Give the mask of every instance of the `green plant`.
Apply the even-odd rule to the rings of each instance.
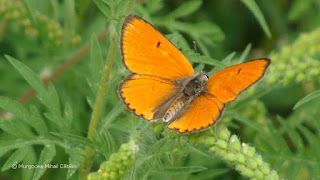
[[[288,15],[284,15],[287,1],[282,2],[245,0],[237,2],[237,7],[225,1],[167,1],[121,0],[48,1],[34,0],[18,1],[0,0],[0,54],[10,54],[0,57],[0,107],[2,111],[0,118],[0,177],[7,179],[106,179],[210,179],[214,178],[239,179],[239,174],[249,179],[315,179],[320,176],[319,135],[320,130],[319,115],[319,47],[318,11],[307,11],[315,1],[310,0],[299,10],[295,0]],[[270,67],[261,81],[240,95],[238,99],[228,105],[222,118],[212,127],[200,132],[184,135],[165,129],[166,123],[159,121],[147,122],[129,113],[120,101],[116,92],[119,83],[129,72],[122,64],[119,49],[119,35],[123,18],[130,13],[137,14],[148,20],[163,32],[169,40],[179,48],[193,64],[196,72],[208,71],[210,75],[223,68],[256,57],[266,56],[272,59]],[[284,39],[284,35],[289,38],[281,47],[277,50],[275,41]],[[68,164],[73,166],[68,168],[56,168],[47,166],[56,164]],[[12,99],[26,91],[31,85],[33,89],[16,101]],[[199,53],[191,48],[192,41],[196,41]],[[297,29],[291,28],[291,23],[296,23]],[[300,33],[301,29],[306,29],[310,33]],[[284,102],[291,103],[287,110]],[[290,101],[290,94],[293,94],[294,100]],[[12,65],[18,72],[12,71]]]

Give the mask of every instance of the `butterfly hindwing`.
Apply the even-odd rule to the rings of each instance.
[[[224,104],[221,102],[215,97],[209,94],[204,94],[199,96],[194,99],[193,101],[179,117],[171,122],[168,126],[169,130],[170,129],[176,130],[181,133],[190,132],[197,130],[200,130],[208,127],[213,124],[219,119],[223,112],[224,108]]]
[[[183,54],[168,40],[158,31],[149,23],[137,16],[133,15],[128,15],[125,20],[122,27],[121,38],[121,46],[123,61],[126,66],[131,72],[139,74],[145,74],[152,75],[169,79],[174,80],[180,80],[190,76],[194,73],[193,67]]]
[[[131,74],[124,79],[120,85],[118,92],[121,98],[128,108],[130,110],[135,114],[142,117],[147,120],[151,120],[154,119],[154,115],[163,103],[167,101],[171,98],[177,94],[178,88],[175,82],[170,80],[154,76],[148,75],[135,74]]]

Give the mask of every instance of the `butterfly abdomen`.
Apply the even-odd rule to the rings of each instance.
[[[170,106],[170,107],[165,114],[163,118],[164,121],[167,122],[174,118],[180,111],[181,113],[182,108],[185,106],[187,99],[183,97],[178,99]]]

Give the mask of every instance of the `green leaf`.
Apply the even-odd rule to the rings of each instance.
[[[277,116],[277,118],[278,120],[281,125],[281,126],[289,136],[292,142],[300,153],[303,151],[304,151],[304,147],[302,138],[301,137],[294,127],[287,122],[285,122],[287,121],[280,116]]]
[[[15,149],[19,148],[23,146],[23,142],[26,140],[20,139],[14,139],[16,140],[12,140],[2,141],[0,143],[0,155],[5,153],[13,149]]]
[[[16,101],[6,97],[1,97],[0,95],[0,107],[2,108],[6,111],[11,113],[15,116],[23,120],[28,123],[29,117],[29,113],[25,107],[20,103]]]
[[[65,33],[67,37],[66,38],[71,38],[72,36],[70,37],[70,33],[72,33],[75,29],[77,27],[76,24],[77,20],[75,8],[75,4],[74,0],[67,0],[69,1],[64,1],[64,26],[67,32]]]
[[[23,147],[17,150],[13,153],[11,155],[5,163],[2,168],[1,171],[3,171],[13,168],[14,164],[15,165],[17,166],[18,163],[22,161],[22,160],[25,156],[27,152],[27,151],[24,149],[28,147]]]
[[[241,0],[241,2],[245,4],[249,10],[253,13],[255,17],[258,21],[266,35],[270,38],[271,37],[271,33],[267,23],[264,16],[259,7],[254,0]]]
[[[22,164],[29,165],[36,164],[37,162],[36,153],[32,147],[33,146],[27,146],[23,149],[25,150],[27,155],[24,158],[22,162]],[[28,180],[32,179],[32,177],[34,173],[35,169],[23,168],[22,171],[22,175],[24,180]]]
[[[261,129],[260,125],[253,121],[246,118],[240,116],[239,114],[233,113],[232,116],[234,118],[240,122],[244,124],[248,127],[254,130],[259,133],[264,134],[262,135],[268,136],[268,133],[267,133]]]
[[[188,167],[169,167],[157,170],[157,173],[162,173],[174,175],[175,174],[187,174],[203,171],[208,169],[206,167],[198,166],[190,166]]]
[[[22,122],[16,119],[10,119],[0,118],[0,128],[4,131],[11,135],[16,137],[25,139],[26,138],[30,138],[34,137],[34,135],[30,128],[27,126]]]
[[[182,51],[185,56],[186,56],[188,60],[194,63],[200,63],[198,62],[202,63],[215,66],[222,68],[226,67],[227,66],[223,63],[215,59],[211,58],[207,56],[199,56],[192,50],[184,50],[186,51]]]
[[[55,88],[53,85],[53,84],[50,83],[48,86],[48,90],[46,95],[46,102],[43,103],[48,107],[48,108],[51,113],[57,116],[61,116],[61,109],[60,104],[59,97]]]
[[[320,90],[313,92],[309,94],[297,102],[294,107],[293,110],[297,109],[297,108],[306,103],[309,102],[309,101],[319,97],[320,95]]]
[[[239,59],[239,63],[243,63],[245,60],[247,58],[252,46],[250,42],[246,47],[245,49],[241,55]]]
[[[173,18],[174,19],[187,16],[190,15],[200,8],[201,4],[202,6],[202,1],[198,0],[191,0],[193,1],[188,1],[184,3],[181,5],[168,15],[169,18]]]
[[[227,67],[230,63],[230,62],[234,56],[235,56],[236,52],[233,52],[231,53],[227,56],[221,61],[218,62],[222,65],[220,66],[216,66],[207,74],[210,76],[216,72],[217,72]]]
[[[79,136],[71,134],[62,133],[54,132],[50,132],[52,135],[64,138],[69,140],[75,142],[88,146],[94,147],[92,142],[86,138]]]
[[[199,72],[204,71],[202,70],[206,67],[205,66],[204,64],[201,64],[197,65],[194,69],[195,72]]]
[[[153,0],[151,1],[146,1],[146,10],[147,10],[149,14],[153,14],[157,12],[162,9],[164,5],[164,1],[162,0]]]
[[[70,168],[68,169],[67,178],[68,179],[72,176],[83,162],[84,161],[85,153],[84,149],[78,147],[74,147],[74,148],[67,149],[66,151],[69,155],[68,161],[69,159],[69,164],[72,165],[76,166],[76,168]]]
[[[39,99],[42,101],[44,101],[45,93],[46,93],[46,89],[43,83],[43,82],[36,73],[34,73],[31,69],[21,62],[11,56],[5,55],[5,56],[9,61],[27,81],[31,86],[31,87],[37,91]]]
[[[179,49],[182,50],[190,50],[190,48],[187,42],[183,36],[179,33],[175,32],[175,33],[165,35],[167,39]]]
[[[95,94],[98,92],[100,81],[102,76],[103,70],[104,65],[101,50],[100,45],[95,34],[91,36],[91,49],[90,56],[89,67],[91,74],[90,82],[89,84]]]
[[[49,135],[49,131],[47,126],[40,114],[37,108],[33,105],[31,105],[30,108],[30,120],[32,123],[33,128],[37,131],[40,135],[45,136]]]
[[[49,145],[45,145],[44,149],[42,150],[38,164],[38,165],[42,165],[45,166],[46,164],[50,164],[50,163],[53,159],[56,153],[55,146],[54,144],[47,144]],[[35,171],[33,178],[33,180],[35,180],[40,179],[40,178],[44,173],[46,169],[47,168],[37,168]]]
[[[71,105],[68,103],[65,104],[64,116],[67,123],[70,128],[72,123],[73,118],[73,114]]]
[[[236,53],[237,52],[233,52],[231,53],[221,61],[222,63],[228,65],[226,66],[230,66],[231,61],[235,55]]]
[[[209,169],[201,172],[195,175],[194,179],[200,180],[213,179],[219,179],[218,177],[224,174],[225,174],[231,170],[230,168],[215,168],[213,169]],[[215,177],[217,178],[214,178]]]
[[[100,0],[94,0],[94,2],[103,14],[108,18],[112,17],[111,16],[111,10],[109,6],[104,2]]]

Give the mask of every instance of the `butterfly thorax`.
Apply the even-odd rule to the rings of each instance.
[[[197,74],[196,74],[188,80],[189,80],[186,84],[183,91],[183,94],[187,97],[193,96],[197,96],[204,92],[206,89],[208,78],[208,76],[204,73],[199,73]]]
[[[206,89],[208,78],[206,74],[204,73],[198,73],[191,77],[181,81],[180,84],[181,88],[181,92],[179,96],[175,99],[166,112],[163,118],[163,120],[167,122],[176,119],[189,105],[196,97],[200,95],[206,91]]]

